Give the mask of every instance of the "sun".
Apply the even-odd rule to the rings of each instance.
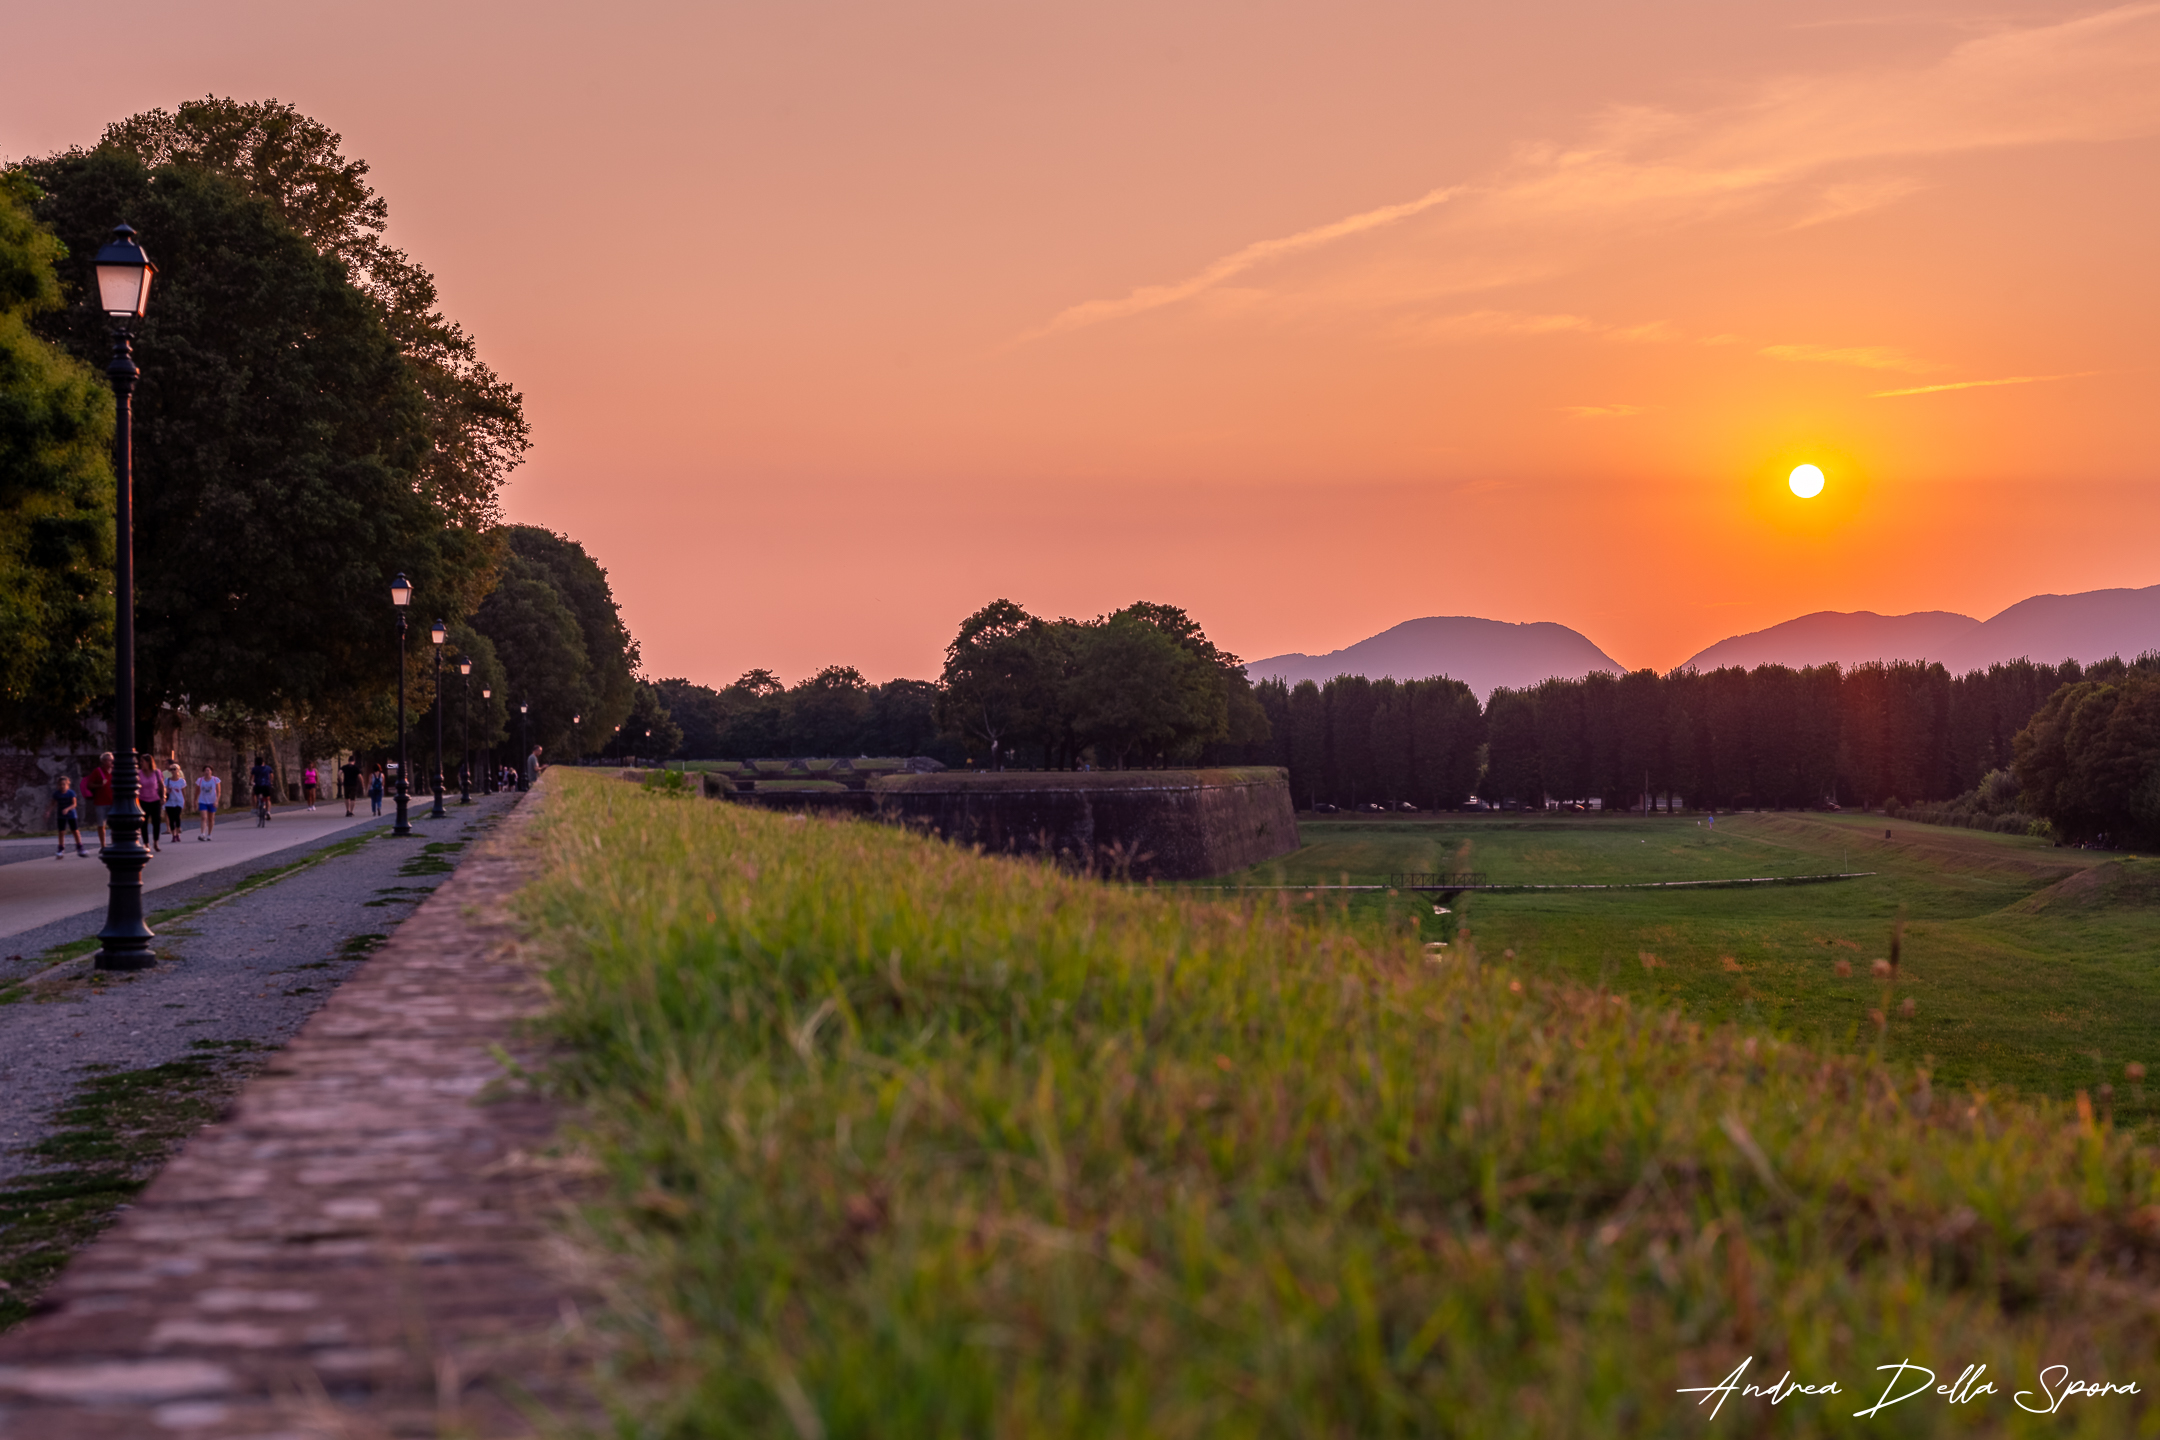
[[[1821,494],[1825,484],[1824,472],[1814,464],[1804,463],[1797,466],[1791,471],[1788,481],[1789,488],[1797,496],[1804,499],[1811,499]]]

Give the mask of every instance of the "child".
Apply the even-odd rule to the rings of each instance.
[[[67,834],[73,832],[78,855],[87,856],[89,852],[84,846],[79,826],[78,795],[74,788],[72,777],[62,776],[54,795],[54,801],[58,834],[56,840],[56,858],[64,858]]]
[[[207,842],[212,838],[215,816],[218,808],[221,781],[215,774],[214,767],[206,765],[196,783],[197,804],[200,814],[201,828],[198,839]]]

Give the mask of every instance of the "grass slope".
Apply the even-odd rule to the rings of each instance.
[[[620,1278],[622,1434],[646,1436],[1554,1436],[1700,1434],[1707,1414],[1677,1388],[1712,1384],[1745,1362],[1744,1381],[1839,1384],[1837,1396],[1730,1397],[1718,1425],[1739,1434],[1846,1434],[1883,1380],[1874,1368],[1909,1357],[1951,1378],[1980,1362],[1997,1388],[1962,1407],[1930,1395],[1885,1412],[1865,1427],[1877,1434],[2125,1434],[2156,1421],[2145,1395],[2073,1402],[2061,1418],[2035,1419],[2011,1401],[2045,1363],[2074,1363],[2078,1379],[2150,1380],[2160,1228],[2157,1157],[2085,1109],[1950,1092],[1908,1069],[1688,1022],[1671,1008],[1490,964],[1462,939],[1435,961],[1404,916],[1116,889],[868,824],[813,820],[654,794],[558,770],[542,834],[547,868],[523,899],[552,967],[570,1087],[585,1103],[587,1143],[612,1180],[588,1215]]]
[[[1827,885],[1691,892],[1465,895],[1450,903],[1488,953],[1508,952],[1524,972],[1615,988],[1640,1002],[1679,1005],[1694,1019],[1755,1025],[1816,1045],[1847,1049],[1878,1046],[1889,1058],[1931,1068],[1936,1084],[2006,1086],[2065,1099],[2086,1088],[2126,1122],[2152,1120],[2160,1088],[2126,1084],[2125,1065],[2160,1062],[2160,861],[2057,848],[2037,840],[1864,817],[1750,814],[1721,817],[1714,832],[1689,819],[1301,823],[1304,850],[1241,879],[1298,883],[1382,881],[1393,871],[1477,868],[1497,883],[1588,883],[1873,871],[1871,878]],[[1902,913],[1905,918],[1897,982],[1888,988],[1873,975]],[[1405,896],[1359,901],[1356,910],[1429,917],[1429,903]]]

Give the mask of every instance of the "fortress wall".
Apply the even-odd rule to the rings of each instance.
[[[993,852],[1051,856],[1071,868],[1138,879],[1196,879],[1229,873],[1287,853],[1299,845],[1286,772],[1274,766],[1199,770],[904,775],[874,778],[865,792],[793,791],[778,787],[742,792],[717,777],[708,777],[705,792],[740,803],[819,814],[854,815],[904,825]]]

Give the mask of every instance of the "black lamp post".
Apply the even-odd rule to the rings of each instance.
[[[431,630],[435,659],[435,695],[434,699],[436,742],[436,751],[433,781],[433,804],[429,818],[434,819],[448,818],[444,805],[444,745],[442,683],[442,656],[447,634],[445,623],[438,618]]]
[[[458,663],[459,672],[463,680],[461,708],[461,759],[460,776],[461,804],[471,804],[471,774],[473,757],[470,742],[470,679],[472,663],[469,657],[461,657]]]
[[[483,748],[483,793],[488,794],[496,793],[498,786],[498,779],[492,759],[492,741]],[[482,691],[483,701],[488,701],[492,695],[492,688],[484,687]]]
[[[517,788],[521,793],[529,790],[529,782],[527,776],[527,764],[530,755],[528,721],[528,704],[522,702],[519,707],[520,721],[520,753],[517,771]]]
[[[412,835],[408,814],[406,711],[406,687],[405,683],[407,615],[413,588],[401,572],[393,582],[391,594],[398,621],[399,651],[397,710],[398,726],[398,770],[394,793],[396,816],[391,834],[397,836]]]
[[[132,356],[132,325],[144,315],[154,267],[135,240],[132,228],[122,223],[93,260],[101,305],[113,328],[113,354],[107,370],[117,399],[113,455],[116,478],[115,586],[116,596],[113,806],[110,815],[110,840],[99,856],[109,871],[108,913],[93,966],[102,971],[146,970],[156,962],[150,946],[154,937],[143,916],[141,875],[150,855],[142,840],[145,819],[139,804],[139,769],[136,754],[132,537],[132,395],[140,372]]]

